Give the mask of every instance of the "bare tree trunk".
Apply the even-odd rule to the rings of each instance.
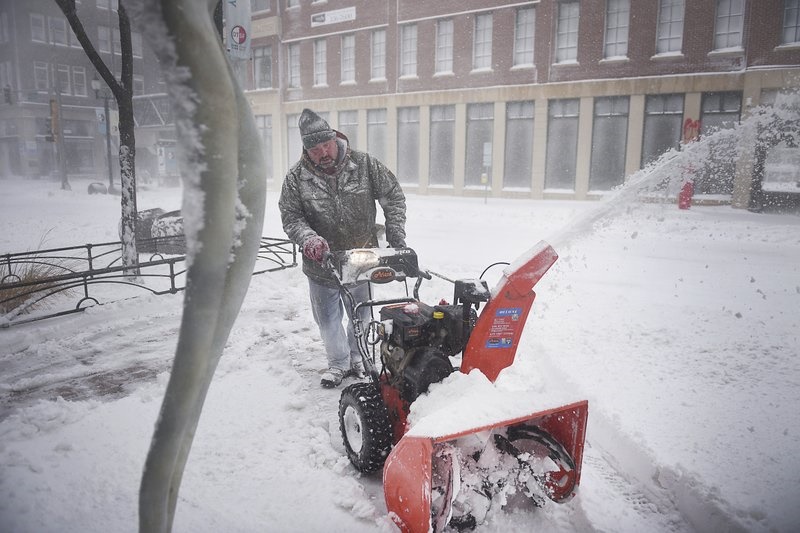
[[[118,8],[121,52],[121,79],[118,81],[100,56],[87,34],[77,13],[75,0],[55,0],[65,17],[87,56],[115,98],[119,112],[120,147],[119,152],[121,187],[122,264],[126,267],[126,275],[139,275],[138,256],[136,244],[135,228],[137,217],[135,173],[135,143],[132,95],[132,80],[133,62],[130,23],[125,7],[121,1]],[[106,127],[110,127],[109,117],[106,117]]]
[[[139,276],[138,255],[135,230],[138,217],[138,210],[136,196],[135,158],[136,150],[134,129],[135,125],[133,113],[132,88],[133,64],[130,20],[124,7],[121,2],[118,11],[120,30],[120,41],[122,58],[121,73],[121,91],[123,97],[118,99],[120,145],[119,152],[121,187],[122,237],[122,264],[132,268],[126,274]]]
[[[159,50],[164,68],[187,74],[181,83],[171,83],[170,89],[178,115],[179,136],[186,164],[182,166],[184,185],[183,211],[187,237],[188,264],[184,311],[174,363],[143,474],[139,500],[139,528],[142,533],[163,533],[171,530],[182,476],[210,382],[248,287],[260,243],[265,201],[266,169],[252,112],[235,80],[212,20],[212,15],[218,0],[210,0],[202,7],[194,0],[141,0],[134,18],[150,36],[155,48],[159,48],[159,38],[168,37],[169,42]]]

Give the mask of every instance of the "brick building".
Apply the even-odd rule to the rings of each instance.
[[[0,0],[0,85],[4,90],[4,98],[0,105],[0,176],[17,176],[35,179],[53,177],[57,172],[56,150],[51,133],[51,105],[59,105],[61,112],[67,174],[74,178],[95,178],[104,181],[109,151],[117,183],[119,174],[117,119],[114,99],[110,98],[110,151],[106,146],[106,122],[104,97],[110,94],[83,50],[60,9],[53,0]],[[141,172],[140,182],[144,182],[147,174],[178,175],[175,156],[175,135],[164,82],[158,62],[139,32],[132,31],[134,105],[137,124],[137,166]],[[76,0],[79,16],[87,33],[106,64],[118,77],[121,70],[121,51],[117,5],[118,0]],[[101,89],[97,94],[91,85],[94,79],[100,80]]]
[[[800,74],[800,0],[558,0],[506,1],[450,0],[252,0],[252,59],[245,64],[243,81],[263,139],[273,188],[301,154],[296,120],[304,107],[312,107],[348,136],[354,147],[372,152],[394,169],[406,190],[433,194],[584,199],[602,194],[682,140],[687,125],[704,131],[733,124],[757,104],[773,102],[779,92],[796,88]],[[94,72],[53,0],[0,1],[0,86],[7,87],[13,103],[0,102],[0,175],[47,176],[53,169],[52,143],[47,142],[48,103],[57,87],[62,99],[70,175],[89,174],[105,167],[105,141],[97,120],[104,103],[90,88]],[[134,31],[135,112],[137,124],[137,163],[159,175],[177,172],[172,155],[175,141],[170,110],[156,59]],[[80,0],[77,5],[84,24],[109,64],[120,66],[115,0]],[[752,164],[740,160],[712,180],[698,180],[698,192],[741,206],[748,205]],[[118,169],[114,136],[113,167]]]
[[[394,169],[407,190],[439,194],[485,194],[538,198],[585,199],[610,189],[681,140],[687,121],[704,131],[736,122],[750,107],[774,100],[778,92],[797,87],[800,70],[800,2],[796,0],[639,0],[437,1],[260,0],[253,3],[254,69],[249,96],[262,131],[276,180],[301,154],[296,120],[304,106],[315,109],[349,137],[353,146],[375,153]],[[732,164],[727,175],[698,183],[699,193],[730,199],[736,206],[748,205],[750,166]]]

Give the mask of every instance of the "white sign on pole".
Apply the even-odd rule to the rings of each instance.
[[[250,59],[250,33],[251,15],[250,0],[225,0],[224,7],[225,26],[227,31],[226,42],[228,52],[231,59]]]

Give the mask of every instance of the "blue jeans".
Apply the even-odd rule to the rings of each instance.
[[[344,372],[348,371],[353,363],[362,361],[352,327],[350,306],[346,302],[345,297],[338,288],[332,288],[318,283],[308,278],[309,284],[311,306],[314,319],[319,328],[322,339],[326,350],[329,368],[337,368]],[[348,288],[357,303],[369,300],[369,282],[364,282]],[[364,307],[359,310],[359,314],[366,327],[370,317],[370,307]],[[343,309],[345,310],[348,318],[346,332],[343,323],[344,314]]]

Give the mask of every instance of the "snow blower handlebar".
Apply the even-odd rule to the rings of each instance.
[[[365,369],[377,384],[378,372],[369,354],[369,342],[360,315],[361,309],[393,304],[413,303],[419,301],[419,289],[423,279],[432,279],[430,272],[419,268],[416,252],[409,248],[361,248],[342,251],[326,252],[323,258],[323,265],[333,275],[339,286],[348,306],[352,310],[351,321],[357,342],[365,363]],[[417,278],[413,291],[413,297],[363,301],[358,303],[349,289],[357,284],[367,282],[379,284],[389,283],[393,281],[405,281],[408,277]]]
[[[350,285],[360,282],[367,281],[375,283],[388,283],[392,281],[402,281],[409,277],[424,277],[430,279],[430,275],[426,271],[421,271],[418,265],[416,252],[409,248],[360,248],[328,253],[323,260],[324,264],[332,271],[343,285]]]

